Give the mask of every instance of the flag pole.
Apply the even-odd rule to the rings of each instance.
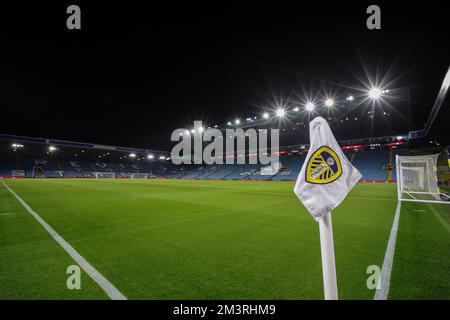
[[[324,293],[325,300],[338,300],[337,282],[336,273],[333,238],[332,223],[331,212],[319,218],[319,227],[321,248],[322,266],[323,273]]]

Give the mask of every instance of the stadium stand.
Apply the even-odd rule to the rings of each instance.
[[[3,150],[0,154],[1,167],[0,176],[11,177],[58,178],[91,178],[95,176],[95,172],[114,172],[117,178],[129,178],[134,173],[148,173],[150,177],[159,177],[181,179],[205,179],[212,180],[216,179],[233,180],[292,180],[296,179],[305,159],[305,154],[288,154],[280,157],[281,167],[274,175],[261,175],[261,164],[210,165],[191,165],[175,166],[169,162],[147,161],[136,161],[139,163],[132,163],[129,159],[117,160],[79,160],[75,158],[67,158],[67,156],[47,155],[37,155],[24,153],[18,154]],[[387,170],[385,166],[389,163],[388,150],[362,150],[357,152],[345,152],[348,158],[353,160],[353,164],[363,173],[363,180],[372,181],[387,181]],[[398,150],[393,153],[393,158],[397,154],[403,155],[408,154],[408,150]],[[392,175],[395,181],[395,168]]]
[[[388,162],[388,150],[367,150],[365,151],[361,151],[355,152],[353,158],[352,163],[361,173],[363,177],[362,179],[368,181],[387,181],[387,171],[384,167]]]
[[[26,148],[13,148],[14,143],[9,140],[0,143],[0,177],[27,178],[94,178],[98,172],[109,173],[117,178],[130,178],[135,174],[140,173],[149,178],[224,180],[295,180],[305,160],[307,150],[303,145],[295,150],[291,147],[286,147],[280,152],[279,165],[276,171],[261,175],[261,170],[264,166],[260,164],[208,165],[173,165],[167,156],[167,152],[163,155],[149,158],[137,152],[130,158],[130,152],[136,149],[126,148],[120,152],[116,150],[109,152],[78,147],[66,148],[63,144],[50,153],[48,145],[38,144],[27,144]],[[370,143],[362,144],[353,144],[343,147],[345,155],[363,175],[362,180],[382,182],[396,180],[395,161],[395,155],[411,154],[404,144],[398,147],[399,141],[394,148],[383,138],[385,145],[379,144],[374,148]]]

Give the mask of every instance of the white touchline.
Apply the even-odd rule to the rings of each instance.
[[[377,289],[373,300],[387,300],[389,292],[391,274],[395,249],[396,240],[401,208],[401,203],[399,200],[397,206],[393,223],[384,259],[383,265],[381,271],[380,285],[380,289]]]
[[[47,231],[75,261],[105,292],[112,300],[127,300],[127,298],[111,283],[101,274],[86,260],[67,242],[47,223],[22,199],[2,180],[0,181],[9,192],[16,197],[16,198],[24,207]]]

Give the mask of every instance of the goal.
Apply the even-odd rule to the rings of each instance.
[[[450,204],[450,197],[448,194],[448,166],[438,166],[438,159],[441,154],[433,154],[431,155],[409,156],[396,156],[397,184],[399,201],[427,202],[436,203],[445,203]]]
[[[115,172],[93,172],[95,178],[114,178],[116,177]]]
[[[149,175],[148,173],[132,173],[131,178],[134,179],[147,179]]]

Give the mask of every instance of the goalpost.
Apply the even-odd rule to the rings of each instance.
[[[448,166],[443,167],[438,165],[438,158],[440,154],[434,154],[430,155],[410,156],[396,156],[397,184],[399,201],[425,202],[434,203],[441,203],[450,204],[450,197],[448,193]]]
[[[132,173],[131,178],[134,179],[147,179],[149,175],[148,173]]]
[[[95,178],[114,178],[116,177],[115,172],[93,172]]]

